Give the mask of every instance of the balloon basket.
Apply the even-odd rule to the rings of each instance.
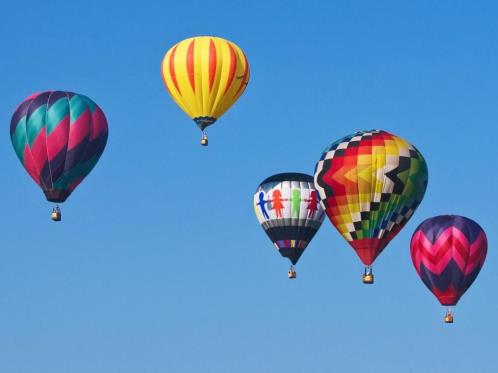
[[[452,313],[451,310],[448,309],[446,313],[444,318],[444,322],[447,324],[452,324],[454,322],[454,318]]]
[[[291,279],[295,279],[297,277],[297,273],[296,272],[293,268],[292,265],[291,267],[288,271],[288,278]]]
[[[53,208],[51,214],[51,220],[54,221],[58,222],[61,221],[61,212],[58,206],[57,206]]]
[[[200,142],[202,146],[208,146],[208,138],[206,134],[204,132],[201,139],[201,142]]]
[[[365,284],[373,284],[374,282],[374,276],[372,271],[370,267],[368,267],[366,268],[362,278],[362,282]]]

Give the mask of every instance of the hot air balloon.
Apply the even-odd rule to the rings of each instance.
[[[25,99],[16,109],[11,119],[10,136],[15,152],[28,173],[41,188],[46,196],[47,200],[58,204],[64,202],[78,185],[91,171],[99,159],[105,147],[108,135],[108,128],[106,119],[103,112],[92,100],[85,96],[71,92],[57,91],[49,91],[34,94]],[[57,204],[52,211],[52,220],[61,221],[61,213]]]
[[[313,183],[313,177],[302,173],[281,173],[265,179],[258,187],[254,196],[254,207],[257,218],[263,229],[282,256],[288,258],[292,264],[288,272],[288,277],[292,279],[297,276],[294,267],[311,240],[323,222],[324,214],[319,202],[319,198]]]
[[[201,145],[207,146],[208,140],[205,129],[211,125],[233,105],[243,93],[249,81],[249,65],[246,57],[242,50],[233,42],[218,37],[206,36],[199,36],[186,39],[173,46],[166,54],[162,62],[161,69],[162,78],[168,92],[177,105],[189,116],[193,119],[202,132]]]
[[[372,284],[374,279],[371,266],[379,254],[408,221],[422,200],[426,189],[428,178],[427,166],[420,152],[406,141],[385,131],[373,130],[357,132],[338,140],[325,149],[316,166],[315,173],[315,185],[319,193],[322,205],[331,222],[348,243],[353,247],[365,267],[363,283]]]
[[[487,240],[485,232],[476,222],[466,217],[454,215],[443,215],[430,218],[422,222],[416,229],[411,240],[411,256],[415,269],[422,280],[443,306],[447,306],[447,311],[444,319],[446,323],[453,323],[453,317],[451,307],[456,305],[461,297],[473,283],[480,271],[485,261],[487,250]]]

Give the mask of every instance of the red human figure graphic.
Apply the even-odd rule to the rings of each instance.
[[[282,210],[284,207],[283,203],[283,199],[281,197],[281,191],[277,189],[275,189],[272,194],[273,199],[272,200],[272,207],[275,211],[277,219],[282,217]]]
[[[306,199],[306,202],[308,202],[307,208],[308,212],[307,218],[313,218],[315,214],[318,209],[318,199],[317,192],[318,191],[314,190],[310,193],[309,199]]]

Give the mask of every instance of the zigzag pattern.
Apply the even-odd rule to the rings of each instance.
[[[440,275],[445,269],[450,261],[453,261],[459,270],[465,275],[467,275],[484,262],[485,254],[481,248],[485,245],[486,239],[483,231],[478,237],[475,242],[470,243],[463,232],[453,226],[445,230],[436,241],[432,244],[422,231],[417,231],[412,239],[412,255],[415,268],[419,271],[422,264],[430,271],[435,274]]]
[[[325,149],[315,169],[315,185],[320,195],[322,204],[331,222],[353,248],[365,265],[371,265],[392,238],[396,235],[412,216],[424,196],[428,179],[427,167],[424,158],[416,148],[401,138],[381,130],[371,130],[358,132],[338,140]]]
[[[470,219],[458,216],[438,216],[425,221],[417,228],[412,237],[411,244],[411,257],[416,270],[424,283],[434,294],[443,305],[454,305],[471,285],[477,276],[485,261],[487,250],[487,239],[485,233],[479,225]]]
[[[22,164],[33,179],[43,190],[48,200],[55,202],[63,202],[94,167],[101,155],[105,147],[108,134],[107,122],[103,112],[92,100],[85,96],[69,92],[55,91],[49,91],[30,96],[20,104],[12,117],[10,131],[11,139],[15,150]]]

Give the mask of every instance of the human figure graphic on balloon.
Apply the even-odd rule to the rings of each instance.
[[[300,218],[300,208],[301,202],[308,202],[306,209],[307,209],[307,219],[314,219],[315,214],[318,210],[318,204],[319,202],[317,193],[314,189],[310,194],[308,198],[301,199],[301,191],[295,188],[292,192],[292,196],[291,200],[292,206],[292,217]]]
[[[291,216],[297,218],[299,218],[300,212],[300,205],[302,201],[301,197],[301,193],[299,189],[294,189],[292,190],[291,199]]]
[[[286,198],[282,198],[282,192],[278,189],[276,189],[271,192],[271,199],[265,200],[265,192],[260,192],[258,196],[259,202],[257,203],[265,219],[270,219],[267,209],[275,211],[275,218],[283,218],[282,210],[284,209],[284,203],[290,200]],[[312,190],[308,198],[302,199],[300,190],[294,189],[290,198],[291,206],[291,216],[295,218],[299,218],[300,212],[300,206],[301,202],[307,202],[307,218],[312,219],[314,218],[317,211],[319,202],[317,192]]]
[[[270,219],[270,218],[267,211],[266,212],[265,204],[270,202],[270,200],[264,200],[265,194],[264,192],[260,192],[258,196],[259,200],[260,201],[256,204],[259,206],[260,206],[261,211],[265,219]]]
[[[307,208],[308,212],[307,216],[309,219],[313,219],[318,209],[318,205],[319,201],[318,198],[317,193],[314,189],[310,194],[309,198],[304,200],[304,201],[308,202]]]
[[[283,202],[288,200],[286,199],[281,199],[282,195],[280,190],[279,189],[275,189],[274,191],[273,189],[272,195],[273,199],[271,201],[270,199],[271,205],[271,209],[275,210],[276,218],[282,218],[282,210],[284,206]]]
[[[280,189],[275,189],[272,193],[273,199],[270,200],[271,204],[270,209],[275,210],[276,218],[282,218],[282,210],[284,206],[283,202],[289,201],[289,199],[285,199],[281,198],[282,196]],[[301,198],[301,193],[297,188],[292,191],[290,202],[291,200],[291,217],[299,217]]]

